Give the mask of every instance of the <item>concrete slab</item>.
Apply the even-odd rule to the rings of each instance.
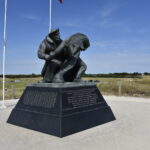
[[[117,120],[97,127],[90,129],[84,131],[61,139],[56,137],[44,134],[34,131],[15,126],[6,123],[8,117],[12,109],[15,105],[17,101],[15,100],[6,102],[7,108],[5,109],[0,109],[0,150],[42,150],[40,149],[47,150],[51,149],[54,150],[149,150],[150,148],[150,115],[149,117],[150,111],[150,99],[142,98],[119,97],[111,96],[105,96],[106,100],[111,107],[117,119]]]

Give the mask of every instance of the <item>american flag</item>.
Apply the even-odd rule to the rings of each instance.
[[[62,0],[60,0],[59,1],[62,5]]]

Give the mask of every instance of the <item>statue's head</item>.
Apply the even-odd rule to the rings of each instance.
[[[60,35],[59,29],[52,29],[50,33],[49,32],[49,37],[54,41],[56,42],[61,40]]]
[[[69,43],[74,45],[80,49],[82,51],[86,50],[90,45],[90,44],[89,40],[87,36],[81,33],[77,33],[73,35],[72,35],[70,39],[69,38]]]
[[[83,50],[83,51],[87,49],[90,45],[89,39],[86,37],[84,37],[80,46],[81,50]]]

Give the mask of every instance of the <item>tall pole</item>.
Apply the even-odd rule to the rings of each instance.
[[[6,49],[6,34],[7,20],[7,0],[5,0],[5,7],[4,22],[4,38],[3,53],[3,97],[2,106],[0,108],[6,108],[5,101],[5,63]]]
[[[50,0],[50,10],[49,23],[49,33],[51,31],[52,27],[52,0]]]

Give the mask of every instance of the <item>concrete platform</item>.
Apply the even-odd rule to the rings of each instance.
[[[56,137],[30,130],[8,124],[6,122],[9,115],[12,109],[15,105],[17,101],[15,100],[11,100],[6,102],[7,108],[5,109],[0,109],[0,150],[28,150],[26,149],[35,150],[42,150],[40,149],[47,150],[51,149],[54,150],[149,150],[150,148],[150,99],[143,98],[123,97],[109,96],[105,96],[106,100],[111,107],[115,115],[117,120],[91,129],[86,130],[82,132],[65,137],[61,139]],[[1,101],[0,104],[1,106]]]

